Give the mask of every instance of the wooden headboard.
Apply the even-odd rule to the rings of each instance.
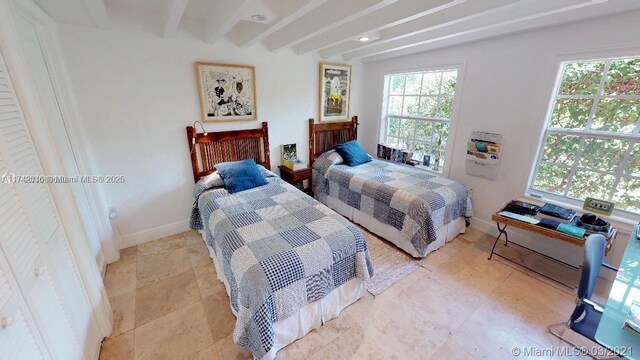
[[[358,116],[353,116],[350,122],[316,123],[315,124],[314,119],[309,119],[309,158],[310,166],[323,153],[331,149],[336,145],[344,143],[353,140],[357,140]]]
[[[195,183],[201,178],[213,172],[216,164],[228,161],[235,161],[253,158],[259,164],[264,166],[265,168],[270,169],[270,157],[268,131],[268,127],[267,122],[262,122],[262,127],[259,129],[237,130],[233,131],[207,132],[206,136],[202,133],[197,133],[193,126],[187,126],[186,129]],[[195,145],[193,141],[195,135]]]

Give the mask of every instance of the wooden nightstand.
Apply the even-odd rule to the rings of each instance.
[[[312,169],[309,167],[303,169],[297,170],[292,170],[282,165],[279,166],[280,172],[280,177],[287,182],[295,186],[299,183],[303,183],[304,180],[308,180],[308,186],[301,190],[313,197],[311,185],[312,177]]]

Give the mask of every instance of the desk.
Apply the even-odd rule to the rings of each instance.
[[[636,225],[630,239],[626,248],[617,274],[595,335],[597,341],[606,347],[617,352],[630,359],[640,359],[640,336],[622,328],[630,305],[633,300],[640,300],[640,241],[636,240],[636,233],[639,231]],[[630,355],[628,350],[629,346],[633,350]]]
[[[585,239],[576,237],[554,230],[546,228],[514,219],[496,214],[492,214],[492,220],[496,222],[499,233],[494,243],[488,258],[490,261],[494,254],[512,262],[512,260],[494,251],[500,238],[504,235],[505,239],[505,247],[509,242],[506,230],[507,226],[510,226],[534,233],[549,237],[580,246],[584,245]],[[575,277],[579,276],[577,272],[578,268],[572,265],[551,257],[539,252],[516,243],[510,242],[513,244],[538,254],[557,263],[570,268],[575,272]],[[518,264],[548,279],[572,289],[576,288],[576,284],[564,282],[542,272],[534,269],[523,264]],[[502,228],[499,224],[503,224]]]

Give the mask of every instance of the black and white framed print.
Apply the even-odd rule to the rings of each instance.
[[[257,119],[255,68],[251,66],[196,62],[195,66],[201,110],[202,120],[206,122],[229,121],[248,121]]]

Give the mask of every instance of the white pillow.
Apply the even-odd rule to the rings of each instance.
[[[261,170],[263,173],[265,177],[279,177],[275,173],[267,169],[263,166],[262,165],[258,165],[258,166]]]
[[[334,165],[340,164],[344,162],[344,161],[340,154],[338,153],[334,150],[329,150],[331,151],[327,152],[326,158]]]
[[[214,172],[208,175],[202,179],[203,183],[203,186],[208,189],[209,188],[222,187],[224,186],[224,182],[222,178],[219,174],[218,171],[214,171]]]

